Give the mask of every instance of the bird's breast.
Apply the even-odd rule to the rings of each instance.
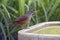
[[[25,21],[16,21],[16,23],[22,25],[28,23],[28,20],[23,20]]]

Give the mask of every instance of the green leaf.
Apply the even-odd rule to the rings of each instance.
[[[20,16],[24,14],[25,13],[24,9],[25,11],[24,5],[25,7],[25,0],[18,0],[19,6],[19,12]]]
[[[4,40],[7,40],[7,38],[4,27],[2,23],[0,21],[0,26],[2,30],[2,32],[4,36]]]

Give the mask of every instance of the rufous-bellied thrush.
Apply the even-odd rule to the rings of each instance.
[[[19,24],[22,25],[27,23],[30,22],[30,21],[35,10],[32,9],[28,11],[22,16],[17,18],[16,19],[13,23]]]

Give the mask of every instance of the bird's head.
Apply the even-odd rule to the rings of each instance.
[[[34,14],[34,11],[36,10],[30,9],[31,10],[27,11],[25,15],[29,15],[27,16]]]

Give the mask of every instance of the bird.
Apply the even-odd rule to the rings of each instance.
[[[24,14],[24,15],[17,17],[13,23],[17,24],[22,25],[29,23],[33,15],[35,10],[31,9]]]

